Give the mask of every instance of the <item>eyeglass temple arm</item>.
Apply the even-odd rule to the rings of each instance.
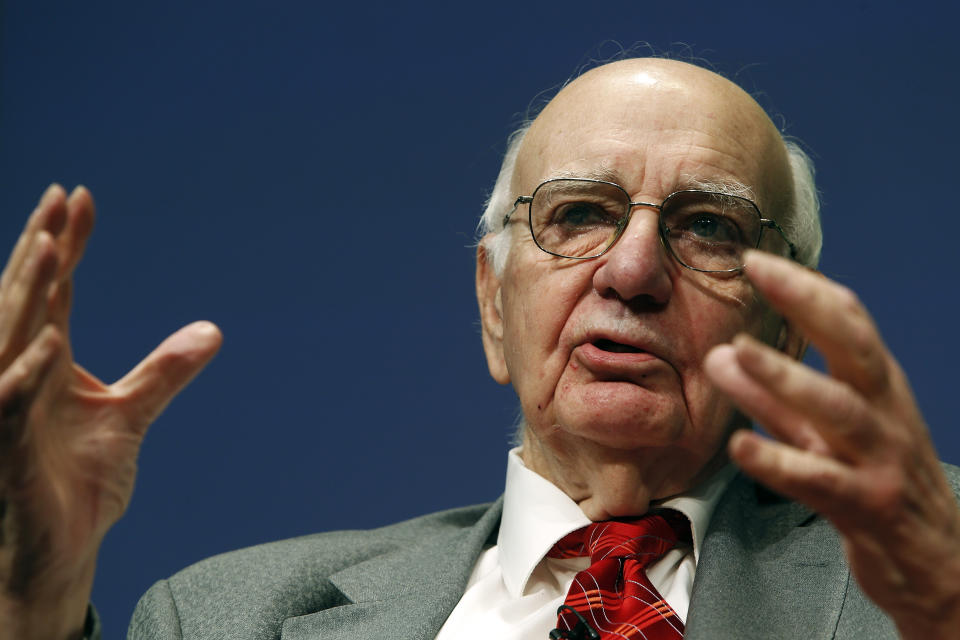
[[[775,220],[762,218],[760,219],[761,225],[765,228],[772,228],[778,232],[789,247],[791,259],[796,259],[797,255],[797,251],[796,247],[788,238],[784,230]]]
[[[520,204],[527,204],[531,203],[533,199],[532,196],[519,196],[514,203],[512,209],[505,215],[501,224],[505,227],[509,220]]]

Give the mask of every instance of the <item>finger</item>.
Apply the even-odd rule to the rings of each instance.
[[[57,236],[60,261],[60,278],[64,277],[70,274],[76,266],[83,254],[86,244],[94,225],[95,211],[93,200],[91,194],[84,186],[80,185],[71,193],[66,203],[66,223],[62,232]]]
[[[142,434],[153,420],[157,417],[177,393],[197,375],[216,353],[222,343],[222,336],[218,328],[211,323],[200,321],[187,326],[170,336],[129,373],[113,386],[126,398],[126,408],[131,419],[131,428]]]
[[[709,352],[704,363],[704,369],[715,385],[730,396],[741,410],[763,426],[772,436],[797,448],[824,454],[830,453],[830,447],[805,416],[791,407],[786,405],[766,389],[761,381],[756,380],[746,373],[738,361],[735,347],[731,345],[720,345]]]
[[[920,523],[936,523],[935,529],[947,522],[958,521],[956,501],[935,460],[907,467],[896,464],[878,466],[868,472],[850,467],[831,457],[797,449],[742,429],[731,437],[728,447],[730,458],[749,475],[774,490],[805,504],[829,519],[846,535],[859,530],[871,537],[882,537],[904,532],[904,525],[914,520],[919,526],[907,526],[906,531],[923,529]],[[955,546],[955,534],[951,533],[951,539]]]
[[[863,503],[861,483],[846,465],[829,457],[808,451],[803,451],[774,440],[766,439],[752,431],[740,430],[731,437],[728,447],[730,458],[747,474],[776,492],[805,504],[813,510],[830,519],[842,530],[856,523]]]
[[[39,392],[58,356],[62,351],[64,343],[63,337],[55,327],[47,325],[28,346],[0,376],[0,454],[4,455],[21,442],[23,435],[23,428],[33,400]]]
[[[57,257],[53,239],[47,231],[41,231],[35,236],[33,245],[17,278],[11,280],[0,299],[0,368],[14,359],[45,323],[48,288],[55,275],[57,267]]]
[[[872,396],[886,391],[888,384],[888,353],[870,316],[858,299],[850,290],[808,269],[790,261],[764,252],[750,251],[745,256],[746,271],[751,281],[770,304],[798,327],[817,347],[824,357],[831,373],[867,396]]]
[[[732,349],[737,363],[752,385],[760,385],[764,402],[744,410],[751,411],[759,405],[761,411],[772,412],[766,419],[777,420],[777,412],[783,410],[786,414],[803,416],[804,422],[814,428],[833,450],[846,460],[856,460],[869,456],[882,446],[889,446],[889,438],[894,436],[884,432],[883,425],[867,402],[846,384],[817,372],[748,336],[740,335],[734,340]]]
[[[57,325],[65,335],[69,335],[69,317],[72,300],[72,274],[83,254],[94,223],[94,206],[92,197],[87,189],[82,185],[75,188],[66,202],[67,220],[64,230],[57,238],[59,261],[59,282],[51,288],[48,294],[48,320]]]
[[[100,394],[106,391],[106,386],[95,376],[74,361],[72,368],[74,376],[73,381],[77,388],[83,391],[90,393]]]
[[[11,279],[16,278],[29,254],[37,233],[46,231],[55,237],[62,229],[66,220],[65,193],[61,185],[53,184],[47,188],[34,211],[29,218],[8,260],[0,281],[0,291],[4,290]]]
[[[68,278],[57,283],[48,289],[47,317],[49,322],[56,325],[61,331],[65,335],[69,336],[69,316],[71,308],[73,287],[72,278]]]

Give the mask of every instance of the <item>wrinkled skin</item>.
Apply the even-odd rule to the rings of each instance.
[[[536,248],[521,214],[506,228],[513,241],[504,272],[498,277],[481,264],[481,295],[491,368],[500,382],[513,382],[527,421],[524,462],[565,490],[593,520],[643,513],[651,500],[685,491],[723,462],[723,445],[737,421],[731,401],[710,382],[702,363],[709,349],[743,332],[797,353],[800,345],[788,326],[760,300],[749,281],[740,274],[702,274],[682,267],[662,247],[655,208],[635,208],[625,233],[602,258],[580,261],[555,258]],[[739,88],[696,67],[653,61],[625,61],[591,71],[564,89],[538,117],[522,144],[512,185],[514,194],[529,194],[545,179],[566,175],[610,178],[625,188],[632,200],[657,203],[694,180],[747,185],[763,212],[783,211],[790,178],[781,137],[759,107]],[[594,347],[602,339],[631,346],[643,354],[612,353]]]
[[[849,291],[791,262],[760,252],[749,253],[745,274],[723,277],[690,271],[675,263],[659,243],[654,209],[636,209],[623,236],[604,257],[583,261],[564,260],[538,250],[521,214],[503,231],[512,235],[504,273],[493,273],[483,242],[478,252],[477,286],[488,365],[495,380],[515,387],[526,419],[523,461],[570,495],[593,520],[644,513],[650,501],[688,490],[729,458],[760,481],[831,518],[842,535],[853,572],[867,594],[892,616],[904,638],[956,637],[960,626],[960,510],[944,477],[904,375],[883,344],[866,311]],[[790,179],[783,142],[761,109],[738,88],[708,71],[671,60],[626,60],[592,70],[563,89],[536,120],[522,143],[512,184],[513,195],[529,194],[545,179],[562,176],[599,177],[620,183],[634,201],[659,202],[692,180],[746,185],[765,216],[781,220],[789,207]],[[824,353],[832,375],[822,377],[797,361],[808,339]],[[778,439],[768,440],[740,427],[748,425],[740,411],[754,418]],[[604,340],[630,346],[627,354]]]

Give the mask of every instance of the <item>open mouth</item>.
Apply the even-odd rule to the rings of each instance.
[[[593,342],[593,345],[599,349],[604,351],[616,353],[643,353],[643,350],[633,346],[616,342],[606,339],[601,339]]]

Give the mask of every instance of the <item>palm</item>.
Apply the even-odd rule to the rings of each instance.
[[[172,398],[214,355],[221,340],[214,325],[198,321],[169,337],[126,376],[112,385],[106,385],[74,363],[67,337],[72,272],[80,257],[93,222],[93,206],[89,194],[80,187],[67,201],[61,188],[51,187],[31,217],[0,278],[0,522],[3,534],[0,538],[0,594],[21,602],[54,599],[87,602],[97,550],[106,532],[123,514],[133,490],[138,452],[146,429]]]
[[[27,480],[17,493],[17,501],[21,506],[25,539],[50,541],[49,548],[41,550],[52,561],[59,563],[84,554],[124,512],[133,488],[137,454],[146,424],[139,424],[117,393],[71,362],[66,354],[59,358],[44,390],[35,400],[27,417],[22,448],[12,456],[12,462],[23,467],[18,475]],[[36,468],[43,469],[44,473],[31,472]]]

